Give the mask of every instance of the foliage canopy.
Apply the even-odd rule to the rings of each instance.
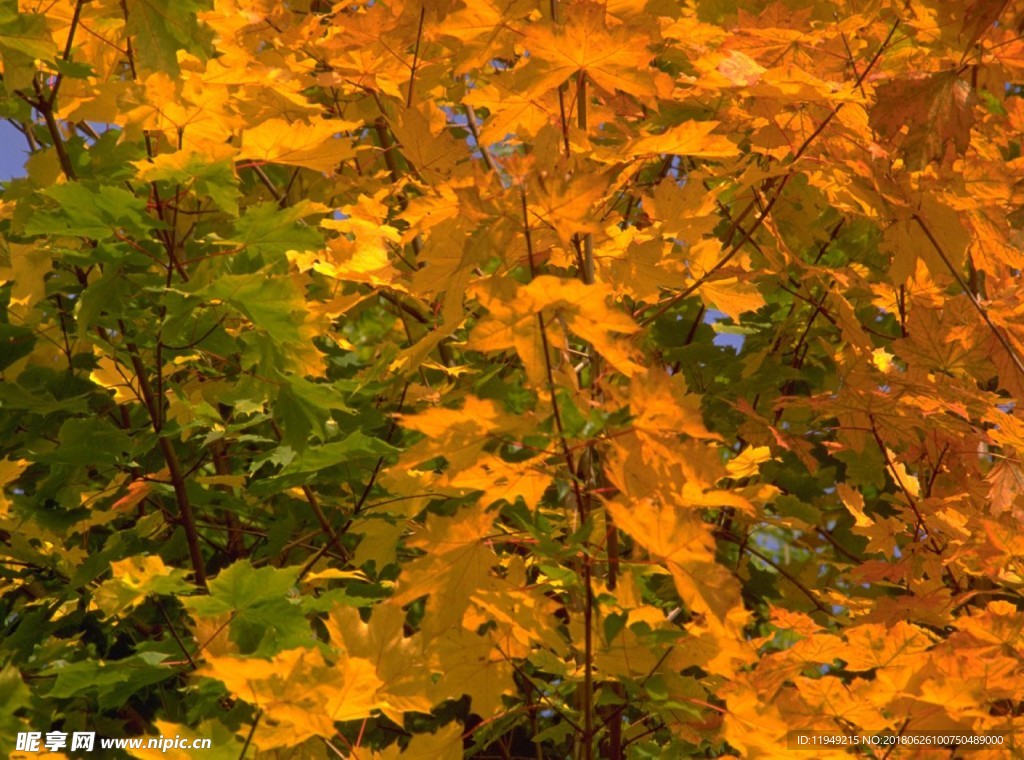
[[[31,146],[25,177],[4,183],[0,202],[0,751],[25,729],[213,737],[212,757],[776,757],[789,730],[1016,730],[1024,713],[1024,544],[1022,243],[1024,6],[1019,0],[609,0],[605,3],[565,0],[1,0],[2,111]]]

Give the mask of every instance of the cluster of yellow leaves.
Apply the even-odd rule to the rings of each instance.
[[[1010,741],[1020,726],[1009,707],[1022,697],[1018,678],[1021,628],[1019,612],[1008,602],[991,602],[958,619],[951,634],[941,639],[924,627],[900,620],[889,624],[865,622],[848,627],[839,635],[828,632],[806,615],[776,609],[773,624],[778,630],[795,633],[796,641],[791,647],[760,659],[753,670],[727,687],[729,710],[723,725],[730,742],[747,757],[771,757],[784,742],[789,730],[836,731],[841,725],[870,726],[872,731],[910,732],[951,731],[997,734]],[[809,670],[841,668],[851,676],[845,679],[808,677]],[[1007,710],[978,711],[978,700],[991,700]]]

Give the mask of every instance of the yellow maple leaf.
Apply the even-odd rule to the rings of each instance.
[[[429,184],[434,185],[450,179],[459,160],[468,157],[468,149],[464,144],[456,140],[448,133],[443,112],[436,108],[428,109],[409,108],[401,111],[398,120],[391,125],[391,130],[402,149],[402,153],[419,179]],[[438,130],[435,124],[441,125]]]
[[[680,434],[699,439],[721,440],[721,436],[706,429],[701,409],[701,396],[689,392],[682,374],[670,375],[658,371],[651,370],[635,376],[630,386],[630,405],[634,416],[633,427],[647,444],[652,445],[659,439],[669,442],[678,440]],[[662,447],[659,453],[668,453]]]
[[[874,525],[874,521],[864,512],[865,503],[862,494],[845,483],[838,483],[836,488],[843,504],[847,510],[854,518],[856,527],[870,527]]]
[[[726,158],[738,155],[739,151],[738,147],[724,136],[711,134],[714,129],[719,126],[719,122],[711,121],[688,121],[670,128],[663,133],[642,138],[631,144],[627,149],[628,155],[637,156],[650,154],[692,156],[710,158]]]
[[[268,719],[261,727],[256,743],[262,750],[294,746],[311,737],[332,735],[334,722],[365,718],[382,705],[376,694],[382,685],[371,662],[365,659],[341,655],[333,665],[327,663],[320,651],[297,648],[279,653],[269,660],[252,657],[206,656],[206,663],[196,674],[218,680],[234,695],[261,709]]]
[[[427,438],[409,449],[403,459],[410,464],[416,464],[439,455],[444,456],[448,463],[450,472],[458,472],[473,467],[479,460],[484,446],[492,439],[491,434],[498,429],[509,435],[522,428],[523,419],[508,414],[493,400],[468,396],[460,409],[433,407],[414,415],[402,415],[398,418],[404,427],[424,434]]]
[[[909,473],[906,467],[902,462],[898,461],[895,454],[891,450],[886,449],[889,464],[888,468],[891,475],[898,486],[902,491],[904,488],[911,498],[916,498],[920,496],[920,485],[917,477]]]
[[[156,554],[148,556],[134,556],[122,561],[111,563],[112,577],[122,583],[132,588],[140,589],[148,587],[154,578],[164,577],[171,571]]]
[[[632,228],[620,231],[616,225],[606,229],[610,237],[595,250],[595,262],[599,272],[598,279],[609,283],[615,290],[617,295],[625,295],[636,301],[655,301],[664,289],[681,289],[686,285],[687,277],[684,268],[675,253],[675,246],[659,239],[639,240]]]
[[[557,118],[557,107],[552,109],[546,99],[524,88],[519,81],[524,78],[519,70],[512,73],[510,83],[500,79],[471,90],[463,99],[466,104],[475,108],[486,108],[489,113],[480,130],[480,139],[486,145],[500,142],[511,134],[534,134]]]
[[[564,6],[560,25],[553,27],[538,23],[527,28],[523,45],[530,52],[530,64],[535,80],[531,85],[538,90],[553,89],[578,72],[584,72],[589,80],[610,93],[618,90],[642,97],[649,97],[658,93],[655,78],[657,72],[646,65],[651,56],[645,53],[651,40],[648,36],[627,26],[610,27],[607,22],[605,5],[597,3],[579,2]]]
[[[730,477],[735,478],[744,478],[756,476],[759,472],[759,465],[772,459],[770,447],[766,446],[748,447],[728,462],[727,467]]]
[[[503,499],[514,504],[520,495],[531,509],[538,505],[544,492],[552,481],[552,475],[542,465],[541,461],[509,463],[497,457],[484,456],[471,467],[458,473],[448,481],[452,487],[482,491],[481,504],[488,505]]]
[[[647,499],[626,503],[616,500],[608,503],[607,508],[620,528],[628,533],[654,557],[664,563],[674,579],[677,591],[689,607],[698,613],[710,613],[715,621],[715,629],[738,631],[745,617],[740,596],[739,581],[725,568],[714,561],[714,541],[707,524],[693,511]]]
[[[167,567],[158,555],[134,556],[121,561],[111,563],[112,577],[102,583],[96,591],[94,598],[94,604],[108,616],[118,614],[137,605],[152,593],[170,593],[183,591],[187,586],[185,571]]]
[[[438,641],[431,651],[434,661],[433,668],[442,674],[430,693],[435,703],[450,699],[460,699],[464,694],[470,697],[473,712],[488,718],[502,709],[502,695],[514,692],[517,687],[514,678],[515,671],[511,662],[493,642],[488,635],[479,635],[460,627],[452,630]]]
[[[24,244],[5,241],[6,255],[10,262],[9,266],[0,266],[0,283],[13,282],[10,294],[10,303],[7,310],[14,324],[30,324],[32,308],[46,295],[45,275],[51,270],[53,263],[51,254],[44,249],[33,244]]]
[[[133,384],[133,375],[119,364],[115,359],[106,353],[102,353],[98,347],[93,347],[97,365],[95,369],[91,371],[89,376],[92,381],[103,388],[114,391],[114,399],[117,404],[123,404],[135,401],[140,398]]]
[[[743,673],[722,690],[720,695],[725,701],[728,709],[724,712],[723,735],[733,747],[738,749],[741,757],[766,758],[786,756],[786,734],[792,727],[792,720],[773,699],[765,700],[764,691],[754,674]],[[774,697],[774,689],[770,694]]]
[[[713,540],[698,516],[693,513],[649,500],[640,500],[628,504],[618,501],[610,501],[607,506],[619,527],[634,537],[653,555],[665,561],[678,564],[691,561],[707,561],[713,558]]]
[[[548,597],[542,585],[527,585],[525,563],[517,557],[510,560],[506,568],[506,578],[492,578],[488,584],[474,593],[472,599],[472,609],[477,613],[477,617],[467,614],[464,625],[468,630],[477,630],[480,626],[490,624],[492,638],[503,653],[511,657],[526,657],[538,647],[562,657],[568,657],[567,641],[558,630],[556,614],[559,606]]]
[[[300,263],[300,268],[310,268],[334,279],[378,285],[387,285],[395,289],[406,290],[403,284],[395,282],[400,275],[391,262],[390,246],[398,245],[401,235],[396,228],[386,223],[388,208],[382,201],[383,191],[372,197],[360,194],[356,203],[342,206],[342,219],[327,218],[319,222],[322,228],[341,232],[340,236],[329,239],[327,249],[316,252],[289,252],[289,258]]]
[[[764,298],[758,289],[754,284],[743,281],[736,277],[716,278],[700,284],[699,290],[702,300],[709,306],[721,311],[738,323],[742,313],[759,310],[765,303]]]
[[[427,554],[404,565],[392,599],[395,604],[403,605],[425,595],[430,595],[428,607],[431,619],[424,621],[423,628],[435,632],[460,627],[472,593],[486,583],[497,556],[485,539],[492,533],[495,515],[478,506],[460,509],[453,517],[429,515],[424,526],[415,533],[407,543],[410,547],[428,550]]]
[[[274,117],[243,131],[238,159],[297,166],[327,173],[332,173],[339,164],[355,155],[351,140],[343,134],[359,126],[358,122],[352,122],[311,117],[309,123],[298,121],[291,123]]]
[[[203,746],[193,743],[204,740],[212,742],[211,752],[205,754],[214,760],[224,760],[236,757],[244,743],[244,737],[233,735],[231,730],[215,718],[201,721],[196,727],[164,720],[154,720],[153,725],[169,746],[158,745],[150,748],[147,742],[156,737],[148,736],[143,739],[142,748],[127,750],[130,756],[144,760],[191,760],[195,753],[190,749],[180,749],[169,744],[180,737],[184,746]]]
[[[574,235],[582,233],[595,233],[600,231],[601,227],[592,210],[609,190],[614,174],[610,172],[599,174],[583,172],[582,176],[566,171],[536,177],[528,193],[531,215],[554,228],[564,246],[568,246]]]
[[[225,155],[225,145],[244,122],[233,110],[227,88],[208,86],[200,76],[183,73],[180,80],[162,71],[157,71],[147,77],[133,93],[136,107],[113,112],[117,123],[124,125],[128,134],[136,134],[140,130],[164,133],[169,144],[220,158]]]
[[[406,613],[397,602],[390,599],[374,607],[369,622],[364,622],[355,608],[340,605],[332,610],[326,624],[332,643],[352,657],[360,658],[372,664],[381,683],[377,692],[380,710],[393,720],[399,721],[406,712],[429,712],[432,705],[426,695],[431,681],[431,674],[425,660],[425,652],[420,634],[405,635]]]
[[[849,648],[843,658],[847,663],[847,668],[852,671],[861,671],[879,668],[896,668],[920,664],[922,654],[933,645],[934,636],[925,629],[904,621],[898,621],[891,627],[881,624],[866,624],[855,627],[847,631],[846,638]]]
[[[396,743],[379,753],[373,754],[374,760],[436,760],[446,758],[454,758],[463,756],[463,741],[461,723],[455,722],[439,729],[434,733],[429,734],[421,733],[413,735],[408,745],[403,749]]]
[[[604,284],[587,285],[575,279],[565,279],[542,274],[525,286],[518,286],[510,280],[491,281],[475,290],[490,313],[478,323],[470,337],[469,347],[480,351],[515,349],[522,360],[528,376],[535,385],[542,386],[546,383],[544,344],[537,315],[551,313],[564,321],[569,331],[588,342],[617,370],[628,376],[640,369],[626,348],[615,338],[615,334],[631,334],[640,329],[629,316],[608,306],[606,302],[612,291]],[[556,333],[555,320],[547,320],[545,329]],[[554,343],[549,336],[549,347]]]

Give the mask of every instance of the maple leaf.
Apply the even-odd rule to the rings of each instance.
[[[440,702],[446,699],[458,699],[465,695],[469,695],[473,711],[482,716],[492,716],[500,710],[502,705],[502,696],[515,688],[514,676],[515,671],[508,659],[493,645],[488,635],[480,635],[458,627],[440,640],[436,648],[434,668],[443,674],[430,691],[434,702]]]
[[[638,300],[651,300],[661,293],[663,289],[682,288],[687,280],[684,269],[674,255],[673,247],[658,240],[637,241],[633,234],[626,233],[600,247],[595,253],[596,264],[601,273],[600,280],[608,283],[616,290],[616,294],[622,293]]]
[[[97,368],[90,373],[90,380],[102,387],[114,391],[114,400],[118,403],[125,403],[135,400],[139,397],[131,382],[131,375],[110,356],[101,353],[97,361]]]
[[[413,415],[404,415],[399,418],[404,426],[428,436],[422,444],[410,450],[406,455],[407,461],[417,464],[441,452],[453,473],[471,468],[479,462],[484,448],[498,429],[509,435],[524,429],[529,420],[517,420],[502,409],[500,405],[492,400],[468,396],[460,409],[434,407]]]
[[[710,613],[723,625],[733,627],[745,616],[740,600],[738,583],[726,569],[714,562],[712,536],[699,519],[692,514],[673,505],[662,505],[647,500],[627,506],[618,502],[610,502],[608,508],[616,523],[654,556],[666,564],[675,581],[677,590],[689,607],[700,613]]]
[[[195,0],[187,0],[183,2],[164,0],[125,0],[126,33],[134,36],[137,41],[139,62],[145,66],[176,73],[178,68],[176,52],[180,49],[197,49],[205,36],[197,21],[196,12],[204,6]]]
[[[528,194],[531,215],[554,228],[564,246],[568,247],[576,234],[599,232],[601,227],[593,220],[592,208],[608,193],[613,173],[601,174],[587,174],[582,181],[573,178],[573,171],[569,166],[564,173],[544,173],[535,177]]]
[[[477,70],[489,61],[505,57],[511,57],[515,36],[514,32],[520,19],[531,11],[529,0],[482,0],[467,4],[446,16],[441,32],[447,38],[452,38],[449,48],[458,58],[457,73]]]
[[[680,434],[699,439],[719,439],[718,435],[707,430],[701,412],[699,395],[688,392],[684,378],[680,376],[665,377],[657,373],[648,372],[636,377],[630,388],[630,405],[634,415],[633,426],[644,449],[648,461],[659,459],[673,459]]]
[[[738,456],[728,462],[727,469],[731,478],[744,478],[757,476],[759,472],[759,465],[772,459],[770,447],[765,446],[750,447],[741,452]]]
[[[193,76],[183,81],[173,78],[163,71],[155,71],[142,81],[134,94],[134,107],[117,113],[116,118],[131,134],[137,130],[150,130],[164,135],[169,144],[223,158],[234,151],[228,142],[244,122],[232,109],[229,94],[224,87],[204,88],[201,78]]]
[[[846,633],[846,638],[850,648],[845,659],[850,670],[856,671],[869,670],[875,668],[895,668],[920,662],[919,656],[933,645],[933,639],[924,628],[900,621],[890,628],[880,624],[861,625],[853,628]]]
[[[52,269],[52,260],[42,251],[38,251],[33,246],[11,242],[7,244],[7,253],[10,266],[0,267],[0,277],[5,282],[12,282],[9,312],[22,324],[31,323],[33,306],[45,295],[45,275]]]
[[[342,161],[352,158],[355,154],[350,140],[343,134],[358,127],[359,123],[324,119],[312,119],[310,123],[300,122],[289,123],[281,119],[269,119],[254,127],[245,129],[242,133],[240,150],[237,159],[291,165],[328,173],[333,172]]]
[[[342,235],[330,239],[326,250],[301,254],[290,254],[296,259],[308,257],[312,259],[311,269],[335,279],[379,285],[388,285],[397,289],[406,289],[396,281],[400,275],[391,262],[390,247],[400,240],[400,234],[397,229],[385,223],[386,207],[379,199],[361,195],[356,203],[345,206],[341,209],[344,219],[325,219],[321,221],[321,228],[339,231]]]
[[[425,695],[430,681],[428,672],[410,667],[410,663],[422,661],[425,655],[420,635],[407,636],[404,630],[405,612],[392,600],[376,607],[369,623],[363,622],[354,608],[338,607],[331,611],[327,624],[333,642],[349,655],[364,659],[374,664],[379,682],[377,693],[380,711],[394,719],[400,719],[405,712],[428,712],[432,705]]]
[[[792,725],[789,721],[785,706],[775,701],[776,689],[766,692],[770,698],[766,699],[760,680],[753,676],[740,676],[732,681],[722,692],[728,706],[724,718],[724,735],[728,741],[747,757],[771,757],[785,742],[785,738]]]
[[[737,322],[745,311],[757,311],[764,303],[764,298],[754,283],[723,273],[712,274],[723,256],[719,242],[715,239],[705,239],[690,248],[691,270],[699,278],[699,293],[708,305],[721,311]]]
[[[636,33],[626,26],[608,27],[604,4],[583,1],[564,4],[561,12],[560,25],[554,28],[539,24],[529,25],[522,45],[530,52],[529,70],[532,75],[525,86],[542,91],[557,87],[571,77],[581,73],[598,86],[610,92],[621,90],[643,98],[656,94],[656,73],[645,65],[644,52],[651,40],[645,35]]]
[[[689,121],[682,124],[671,127],[663,133],[642,138],[629,146],[628,153],[634,156],[641,156],[647,154],[664,154],[710,158],[727,158],[737,155],[739,149],[724,136],[711,134],[720,123],[713,121],[700,122]]]
[[[185,580],[185,572],[174,568],[168,568],[158,555],[146,557],[133,557],[111,564],[112,578],[104,583],[97,592],[97,605],[108,615],[120,614],[126,609],[138,604],[149,594],[171,594],[189,592],[190,586]]]
[[[458,724],[452,724],[431,734],[419,733],[413,735],[408,745],[404,749],[400,749],[397,744],[389,747],[384,751],[374,756],[382,760],[434,760],[438,758],[454,756],[463,751],[463,743],[462,732]]]
[[[544,348],[537,316],[547,311],[564,321],[570,331],[590,343],[617,369],[629,376],[640,368],[630,357],[628,350],[615,339],[614,334],[631,334],[639,328],[628,316],[607,307],[605,302],[611,292],[608,286],[600,284],[586,285],[577,280],[567,280],[543,274],[524,287],[509,281],[498,281],[488,290],[475,288],[482,303],[489,311],[488,317],[478,323],[471,336],[469,346],[475,350],[492,351],[515,348],[532,382],[539,387],[546,385]]]
[[[945,71],[932,74],[891,80],[878,86],[876,103],[870,110],[871,124],[881,138],[898,146],[907,166],[919,170],[932,161],[944,162],[951,156],[963,155],[971,142],[971,129],[975,122],[974,99],[968,83],[962,80],[957,71]]]
[[[924,261],[933,276],[941,278],[949,274],[950,264],[954,267],[961,267],[971,238],[958,214],[929,196],[923,196],[918,209],[899,211],[896,221],[885,230],[884,249],[892,251],[893,257],[890,274],[894,280],[898,278],[905,279],[915,273],[916,260]],[[941,240],[941,254],[936,248],[933,240]]]
[[[971,48],[987,30],[993,27],[1008,4],[1008,0],[974,0],[969,5],[964,13],[963,20],[963,27],[959,36],[963,43],[965,49]]]
[[[443,115],[436,111],[425,112],[415,108],[410,108],[401,112],[400,118],[391,128],[415,174],[423,181],[432,184],[439,184],[452,178],[456,171],[457,162],[467,154],[466,147],[458,142],[442,128],[446,123],[443,119]],[[440,123],[441,129],[437,128],[436,114],[442,116]]]
[[[480,129],[480,140],[485,145],[499,143],[509,136],[521,133],[531,135],[550,124],[555,117],[556,111],[552,109],[553,103],[548,103],[544,96],[535,92],[530,84],[528,71],[520,68],[507,76],[473,89],[465,95],[464,102],[473,108],[486,108],[488,115]]]
[[[453,487],[482,491],[482,504],[488,505],[503,499],[513,504],[521,496],[528,506],[540,503],[543,494],[551,483],[551,474],[545,470],[539,461],[534,464],[523,462],[510,463],[496,457],[481,457],[479,461],[469,468],[461,471],[447,482]]]
[[[491,636],[500,652],[507,658],[528,656],[539,648],[562,657],[568,656],[566,642],[561,633],[551,626],[557,612],[557,606],[536,586],[531,587],[526,581],[526,569],[523,563],[513,561],[508,564],[506,579],[495,579],[475,591],[472,598],[472,612],[466,618],[467,628],[474,629],[478,620],[481,625],[489,623],[496,624]]]
[[[998,514],[1019,506],[1019,498],[1024,492],[1024,474],[1019,465],[1005,460],[997,463],[985,479],[990,485],[988,496],[994,511]]]
[[[730,41],[732,46],[758,53],[755,57],[775,61],[781,56],[795,57],[798,47],[797,43],[804,37],[804,33],[811,24],[811,10],[806,7],[793,7],[777,0],[766,4],[755,14],[743,8],[737,9],[738,30]]]
[[[494,553],[485,540],[492,530],[495,516],[480,508],[467,508],[450,518],[428,516],[426,523],[407,544],[412,547],[430,550],[424,556],[406,565],[405,574],[392,598],[393,602],[400,605],[408,603],[424,595],[430,595],[432,625],[431,630],[437,633],[459,628],[473,592],[486,582],[496,558]]]
[[[308,738],[332,733],[334,722],[369,717],[372,711],[382,706],[376,695],[382,683],[377,677],[375,667],[366,659],[341,655],[330,665],[318,651],[298,648],[284,651],[267,660],[226,656],[207,656],[206,663],[196,674],[218,680],[233,694],[264,711],[269,720],[258,741],[260,747],[266,749],[294,746]]]

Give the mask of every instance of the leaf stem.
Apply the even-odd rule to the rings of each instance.
[[[1016,370],[1024,377],[1024,364],[1007,338],[992,321],[987,311],[963,277],[944,250],[942,246],[919,214],[914,213],[911,218],[915,221],[927,238],[939,257],[965,293],[973,306],[998,342],[1007,353]]]
[[[425,18],[425,0],[422,1],[420,11],[419,20],[412,64],[411,68],[409,86],[406,104],[406,108],[411,108],[413,100],[415,79]]]
[[[199,536],[194,512],[187,491],[184,475],[174,446],[170,439],[162,434],[162,399],[155,397],[137,346],[127,339],[127,330],[123,320],[118,320],[119,328],[126,341],[125,345],[138,381],[144,404],[150,417],[151,425],[158,438],[158,446],[167,467],[178,508],[178,516],[185,533],[189,553],[197,585],[206,588],[206,574],[204,561],[199,544]]]
[[[585,552],[582,561],[582,580],[584,588],[584,682],[581,709],[584,719],[584,729],[581,739],[583,760],[592,760],[593,723],[593,675],[592,671],[593,655],[593,615],[594,601],[591,575],[592,571],[589,553]],[[589,516],[580,484],[575,460],[567,440],[558,403],[544,316],[542,310],[536,314],[541,341],[547,382],[554,421],[567,467],[575,498],[580,526],[585,524]],[[531,279],[537,276],[525,189],[520,184],[520,194],[526,245]]]
[[[263,709],[258,709],[255,717],[248,733],[244,744],[239,755],[238,760],[244,760],[246,754],[249,748],[258,725],[263,713]]]
[[[82,8],[84,4],[85,0],[77,0],[74,10],[61,60],[65,62],[69,61],[75,35],[78,27]],[[48,105],[51,111],[55,104],[59,89],[63,80],[63,73],[58,71],[48,99]]]

